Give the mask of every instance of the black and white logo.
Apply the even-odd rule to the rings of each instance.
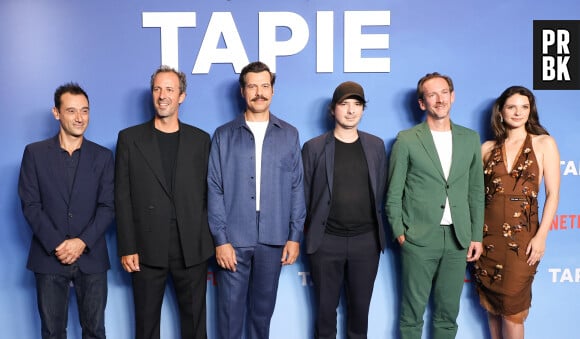
[[[533,29],[533,65],[534,89],[539,90],[580,90],[580,20],[534,20]]]

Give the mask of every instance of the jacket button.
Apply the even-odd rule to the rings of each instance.
[[[440,206],[442,210],[443,209],[445,208],[445,205],[442,205]]]
[[[71,218],[73,217],[73,214],[72,213],[68,213],[68,217]]]

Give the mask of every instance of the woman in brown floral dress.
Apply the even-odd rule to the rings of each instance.
[[[524,321],[531,305],[531,286],[539,261],[544,254],[547,234],[557,209],[560,179],[559,154],[555,141],[540,124],[534,96],[528,89],[518,86],[507,88],[496,101],[493,108],[491,123],[496,139],[485,142],[482,146],[485,179],[486,199],[485,219],[483,243],[484,252],[474,267],[474,275],[481,304],[488,312],[489,327],[492,338],[524,338]],[[537,195],[543,178],[546,198],[540,223],[538,220],[538,204]]]

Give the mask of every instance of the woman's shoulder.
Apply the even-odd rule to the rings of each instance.
[[[558,148],[555,140],[552,136],[545,134],[541,134],[543,135],[531,135],[532,141],[532,145],[535,151],[539,151],[544,153],[546,152],[550,152]]]
[[[494,140],[487,140],[482,144],[481,149],[482,158],[485,164],[489,158],[492,151],[495,147],[496,145],[496,141]]]
[[[495,148],[496,144],[496,141],[494,140],[488,140],[484,142],[481,147],[482,151],[482,154],[486,154],[490,152],[491,150]]]

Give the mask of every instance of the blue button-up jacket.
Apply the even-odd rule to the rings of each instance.
[[[240,114],[238,118],[216,129],[212,141],[208,172],[208,207],[209,225],[216,246],[230,243],[235,247],[253,246],[257,244],[283,245],[288,241],[301,241],[305,215],[305,206],[303,186],[303,169],[298,131],[296,128],[271,114],[263,143],[261,166],[261,184],[260,219],[256,222],[256,198],[255,143],[253,134],[245,122],[244,114]]]

